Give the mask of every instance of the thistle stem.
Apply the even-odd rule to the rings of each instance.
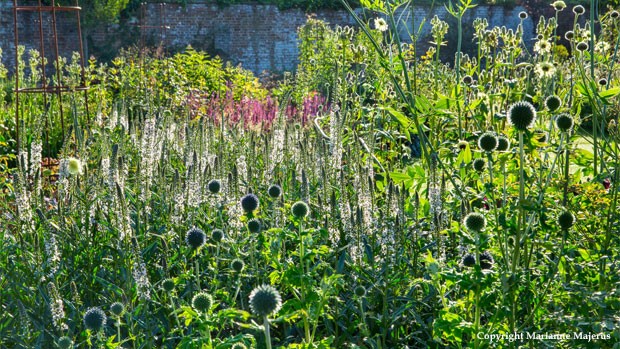
[[[271,342],[270,329],[269,320],[267,316],[264,316],[264,322],[263,320],[264,330],[265,335],[266,347],[267,349],[271,349],[272,347]]]

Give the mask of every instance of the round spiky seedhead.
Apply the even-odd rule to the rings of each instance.
[[[471,85],[473,82],[473,78],[469,75],[465,75],[467,76],[464,76],[462,80],[465,85]]]
[[[508,151],[510,148],[510,141],[505,135],[502,135],[498,136],[498,145],[496,149],[497,151],[502,152]]]
[[[572,31],[567,31],[565,34],[565,36],[566,40],[571,41],[574,37],[574,32]]]
[[[168,279],[163,280],[161,286],[164,291],[170,293],[168,292],[172,292],[175,288],[175,283],[173,279],[168,278]]]
[[[72,339],[66,336],[65,336],[58,338],[57,347],[60,349],[70,349],[74,347],[74,343],[73,343]]]
[[[117,317],[121,317],[125,312],[125,307],[123,303],[119,302],[113,302],[110,307],[110,311],[113,315]]]
[[[602,78],[598,80],[599,85],[604,86],[606,86],[608,82],[606,78]]]
[[[474,255],[470,253],[469,253],[462,257],[461,264],[466,267],[472,267],[476,264],[476,260]]]
[[[104,312],[98,307],[90,307],[84,315],[83,322],[86,328],[94,332],[101,330],[105,326],[106,322],[106,317]]]
[[[561,99],[556,95],[550,95],[552,96],[548,96],[545,100],[545,105],[548,110],[552,112],[556,110],[561,107]]]
[[[231,349],[247,349],[247,347],[244,343],[240,342],[236,342],[238,343],[234,343],[231,347]]]
[[[494,259],[490,252],[488,251],[484,251],[484,252],[480,254],[480,265],[481,269],[491,269],[494,263]]]
[[[464,218],[463,223],[467,229],[468,230],[472,232],[478,232],[483,231],[486,225],[486,220],[484,216],[482,214],[474,212],[471,212]]]
[[[589,47],[588,43],[584,42],[579,42],[576,47],[578,51],[587,51]]]
[[[271,185],[268,189],[268,195],[272,198],[279,198],[282,193],[282,189],[279,185],[275,184],[273,185]]]
[[[610,16],[612,19],[616,19],[620,17],[620,13],[619,12],[614,10],[615,11],[611,11]]]
[[[366,291],[365,287],[361,286],[357,286],[354,290],[354,292],[356,296],[361,298],[366,296]]]
[[[460,150],[465,150],[467,147],[469,143],[468,142],[464,140],[460,140],[457,144],[457,148]]]
[[[478,145],[480,149],[486,152],[490,152],[495,151],[498,145],[498,139],[496,135],[492,132],[484,132],[478,139]]]
[[[526,12],[522,11],[519,14],[519,18],[523,20],[528,18],[528,14]]]
[[[554,9],[559,12],[560,11],[564,10],[566,8],[566,4],[565,2],[561,0],[557,0],[551,4]]]
[[[248,231],[255,234],[261,232],[262,228],[262,226],[259,220],[256,219],[252,219],[247,222],[247,227]]]
[[[565,113],[558,115],[555,120],[556,127],[561,131],[564,132],[568,132],[572,129],[574,125],[574,121],[572,117],[569,115]]]
[[[198,292],[192,299],[192,307],[197,311],[201,313],[206,313],[210,310],[214,303],[213,298],[211,295],[205,292]]]
[[[301,201],[297,201],[292,205],[291,209],[292,215],[299,219],[304,218],[308,215],[309,211],[309,207],[305,202]]]
[[[187,233],[186,236],[185,241],[188,246],[194,249],[197,249],[201,247],[205,244],[206,240],[206,236],[204,232],[200,229],[196,227],[192,227]]]
[[[242,207],[244,211],[250,213],[258,209],[259,205],[259,198],[255,195],[251,193],[242,197],[240,201]]]
[[[221,188],[221,183],[220,181],[216,179],[213,179],[209,181],[207,186],[210,193],[216,194],[220,192]]]
[[[235,272],[239,273],[244,269],[245,263],[240,259],[234,259],[231,263],[231,267]]]
[[[475,171],[480,172],[484,171],[486,164],[485,160],[481,158],[478,158],[473,160],[472,165]]]
[[[573,11],[576,15],[580,15],[584,13],[585,13],[585,8],[581,5],[577,5],[573,7]]]
[[[536,141],[538,141],[540,143],[546,143],[548,140],[548,134],[546,131],[540,130],[536,130],[534,134]]]
[[[219,229],[214,229],[211,234],[211,238],[214,242],[218,243],[222,241],[224,237],[224,233],[223,230]]]
[[[519,131],[524,131],[533,126],[536,119],[536,111],[533,105],[528,102],[524,101],[520,101],[512,104],[508,111],[507,116],[509,123]]]
[[[267,316],[274,313],[277,313],[281,307],[282,303],[281,297],[278,291],[273,287],[269,285],[262,285],[255,288],[251,293],[249,297],[250,307],[253,313],[258,316],[261,317]]]
[[[574,224],[575,222],[575,218],[573,214],[569,211],[563,211],[558,217],[558,223],[561,229],[563,230],[567,230],[571,228]]]

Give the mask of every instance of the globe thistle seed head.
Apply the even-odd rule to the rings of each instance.
[[[164,279],[162,282],[161,287],[164,291],[168,293],[173,291],[175,288],[175,283],[173,279],[167,278],[169,279]]]
[[[466,267],[472,267],[476,264],[476,260],[474,255],[470,253],[466,253],[461,260],[461,264]]]
[[[537,40],[539,40],[539,41],[544,39],[544,36],[542,34],[538,34],[537,36]]]
[[[610,16],[612,19],[616,19],[620,17],[620,13],[619,12],[614,10],[615,11],[611,11]]]
[[[354,293],[357,297],[362,298],[366,296],[366,291],[365,287],[364,287],[360,285],[354,289]]]
[[[83,322],[86,328],[94,332],[96,332],[104,328],[106,324],[107,319],[105,313],[98,307],[90,307],[86,312],[83,318]]]
[[[536,118],[536,111],[534,107],[530,102],[523,101],[512,104],[508,111],[507,116],[509,123],[519,131],[524,131],[533,126],[535,122]]]
[[[473,160],[472,165],[475,171],[480,172],[484,171],[486,164],[485,160],[481,158],[478,158]]]
[[[569,41],[573,41],[572,40],[574,37],[574,32],[572,31],[567,31],[565,34],[565,39]]]
[[[74,344],[71,338],[67,337],[68,336],[63,336],[58,339],[57,345],[59,349],[69,349],[74,348]]]
[[[481,214],[476,212],[471,212],[464,218],[463,222],[468,231],[473,232],[480,232],[484,229],[486,225],[486,221],[485,217]]]
[[[526,12],[522,11],[518,14],[518,15],[520,19],[522,19],[523,20],[528,18],[528,14]]]
[[[291,207],[291,212],[296,218],[300,219],[304,218],[308,215],[309,211],[309,207],[305,202],[301,201],[296,201]]]
[[[236,342],[238,343],[234,343],[231,347],[231,349],[248,349],[246,345],[245,344],[241,342]]]
[[[110,307],[110,311],[114,316],[118,317],[122,316],[125,312],[125,307],[123,303],[119,302],[113,302]]]
[[[239,273],[244,269],[245,263],[240,259],[234,259],[231,263],[231,267],[235,272]]]
[[[584,42],[579,42],[576,47],[578,51],[587,51],[589,47],[588,43]]]
[[[249,297],[250,307],[253,313],[259,317],[263,317],[278,312],[282,305],[281,297],[278,291],[273,287],[269,285],[262,285],[255,288],[251,293]]]
[[[242,207],[244,211],[250,213],[258,209],[259,205],[259,198],[255,195],[251,193],[242,197],[240,201]]]
[[[548,110],[552,112],[560,108],[562,103],[561,104],[561,100],[559,97],[555,95],[550,95],[552,96],[548,96],[545,100],[545,105]]]
[[[555,120],[556,127],[561,131],[564,132],[568,132],[572,129],[574,125],[574,121],[572,117],[569,115],[565,113],[558,115]]]
[[[599,85],[604,86],[606,86],[608,82],[606,78],[602,78],[598,80]]]
[[[460,140],[457,144],[457,148],[460,150],[465,150],[467,147],[469,143],[468,142],[464,140]]]
[[[262,226],[259,220],[256,219],[252,219],[247,222],[247,227],[248,231],[255,234],[261,232],[262,228]]]
[[[496,135],[494,133],[490,132],[484,132],[478,139],[478,145],[480,149],[486,152],[490,152],[495,151],[498,145],[498,139]]]
[[[502,135],[498,136],[498,145],[496,149],[497,151],[502,152],[508,151],[510,148],[510,141],[505,135]]]
[[[209,192],[213,193],[211,194],[216,194],[220,192],[221,188],[221,183],[220,181],[216,179],[213,179],[209,181],[207,185]]]
[[[219,229],[214,229],[211,234],[211,238],[214,242],[218,243],[222,241],[224,237],[224,233],[223,230]]]
[[[462,80],[464,84],[469,86],[470,85],[473,83],[473,78],[469,75],[465,75],[467,76],[464,76]]]
[[[271,185],[268,189],[268,195],[272,198],[279,198],[282,193],[282,189],[279,185],[275,184],[273,185]]]
[[[192,307],[198,312],[205,314],[209,312],[209,311],[212,307],[214,303],[213,298],[211,295],[205,292],[198,292],[192,299]]]
[[[564,10],[567,6],[565,2],[561,0],[556,0],[558,1],[555,1],[551,4],[554,9],[554,10],[559,12]]]
[[[490,252],[488,251],[484,251],[484,252],[480,254],[480,265],[481,269],[486,270],[491,269],[494,263],[494,259]]]
[[[206,236],[202,229],[195,227],[190,228],[186,234],[186,236],[185,241],[187,245],[193,249],[198,249],[202,247],[206,242]]]
[[[576,15],[580,15],[584,13],[585,13],[585,8],[581,5],[577,5],[573,7],[573,13],[575,13]]]
[[[542,143],[546,143],[548,140],[548,134],[546,131],[540,130],[536,130],[535,133],[535,138],[537,142]]]
[[[573,214],[569,211],[563,211],[558,217],[558,225],[559,225],[561,229],[565,231],[569,229],[573,226],[575,222],[575,218]]]

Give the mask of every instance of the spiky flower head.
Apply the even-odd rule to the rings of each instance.
[[[278,312],[282,305],[281,297],[278,291],[273,287],[269,285],[262,285],[255,288],[251,293],[249,297],[251,311],[256,315],[260,317],[264,317],[274,313]]]
[[[472,267],[476,264],[476,260],[474,255],[470,253],[466,253],[461,260],[461,264],[466,267]]]
[[[549,95],[545,100],[545,105],[548,110],[552,112],[560,108],[562,103],[560,98],[556,95]]]
[[[583,42],[579,42],[576,47],[578,51],[587,51],[589,47],[588,43],[581,41]]]
[[[486,152],[490,152],[495,151],[498,145],[498,139],[496,135],[492,132],[484,132],[478,139],[478,145],[480,149]]]
[[[536,111],[533,105],[526,101],[521,101],[512,104],[508,111],[507,116],[509,123],[519,131],[524,131],[533,126],[536,119]]]
[[[220,192],[221,188],[221,183],[220,181],[216,179],[213,179],[209,181],[207,185],[209,192],[216,194]]]
[[[251,193],[242,197],[240,201],[242,207],[244,211],[250,213],[258,209],[260,203],[259,198],[255,195]]]
[[[518,15],[520,19],[522,19],[523,20],[528,18],[528,14],[526,12],[522,11],[518,14]]]
[[[572,31],[567,31],[565,34],[565,39],[569,41],[573,41],[572,40],[574,37],[574,32]]]
[[[291,210],[292,213],[295,217],[300,219],[304,218],[308,215],[309,211],[309,207],[305,202],[301,201],[297,201],[292,205]]]
[[[584,13],[585,13],[585,8],[581,5],[577,5],[573,7],[573,11],[576,15],[580,15]]]
[[[119,302],[113,302],[110,307],[110,311],[114,316],[118,317],[122,316],[125,312],[125,307],[123,303]]]
[[[620,13],[618,11],[614,10],[615,11],[611,11],[610,16],[612,19],[616,19],[620,17]]]
[[[481,158],[478,158],[473,160],[472,165],[475,171],[480,172],[484,171],[486,164],[485,160]]]
[[[481,269],[491,269],[494,263],[494,259],[490,252],[488,251],[484,251],[484,252],[480,254],[480,265]]]
[[[231,263],[231,267],[235,272],[240,273],[244,268],[245,264],[242,260],[237,258],[238,259],[234,259]]]
[[[486,225],[486,221],[485,217],[481,214],[476,212],[471,212],[464,218],[463,223],[467,229],[471,232],[480,232],[484,229]]]
[[[356,296],[361,298],[366,296],[366,288],[360,285],[354,289],[354,292]]]
[[[195,227],[191,227],[186,234],[185,241],[188,246],[194,249],[198,249],[204,245],[206,241],[206,236],[202,229]]]
[[[231,347],[231,349],[248,349],[246,345],[244,343],[240,342],[238,342],[234,343]]]
[[[98,307],[90,307],[86,312],[83,318],[83,322],[86,328],[94,332],[101,330],[106,324],[106,316],[104,312]]]
[[[192,299],[192,307],[197,311],[201,313],[206,314],[210,310],[214,303],[213,298],[211,295],[205,292],[198,292]]]
[[[608,82],[606,78],[602,78],[598,80],[599,85],[604,86],[606,86]]]
[[[500,152],[504,152],[510,149],[510,140],[504,135],[499,135],[498,138],[498,144],[496,150]]]
[[[170,293],[168,292],[172,292],[175,288],[175,283],[173,279],[168,278],[163,280],[161,286],[164,291]]]
[[[473,83],[473,78],[469,75],[465,75],[462,80],[464,84],[469,86],[470,85]]]
[[[282,193],[282,189],[279,185],[275,184],[273,185],[271,185],[268,189],[268,195],[272,198],[279,198]]]
[[[574,125],[574,121],[572,117],[566,113],[562,113],[556,117],[555,122],[556,126],[560,131],[564,132],[568,132],[572,129]]]
[[[375,28],[376,29],[381,32],[384,32],[388,30],[388,25],[385,19],[379,17],[374,20],[374,24]]]
[[[460,140],[457,144],[457,148],[460,150],[465,150],[467,147],[469,143],[468,142],[464,140]]]
[[[546,78],[554,77],[553,76],[555,72],[555,67],[552,63],[548,62],[541,62],[536,65],[535,69],[536,73],[541,77]]]
[[[255,234],[261,232],[262,228],[262,226],[259,220],[256,219],[252,219],[247,222],[247,227],[248,231]]]
[[[58,339],[57,345],[59,349],[70,349],[74,347],[74,343],[73,343],[72,339],[66,336],[63,336]]]
[[[575,218],[573,214],[569,211],[563,211],[558,217],[558,223],[561,229],[565,231],[569,229],[573,226],[575,222]]]
[[[76,175],[80,175],[83,173],[83,169],[81,161],[78,159],[73,157],[69,157],[67,161],[67,169],[68,173],[74,176]]]
[[[218,243],[222,241],[224,237],[224,233],[223,230],[219,229],[213,229],[211,233],[211,238],[214,242]]]
[[[560,11],[564,10],[567,6],[565,2],[561,0],[555,0],[551,5],[555,10],[559,12]]]

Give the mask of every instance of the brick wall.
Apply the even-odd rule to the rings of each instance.
[[[170,4],[165,5],[165,22],[160,21],[162,8],[159,4],[147,4],[143,24],[147,26],[156,27],[163,25],[169,26],[162,37],[160,28],[143,28],[145,42],[153,44],[163,41],[163,45],[170,51],[181,49],[188,45],[201,49],[258,73],[265,70],[278,71],[294,70],[297,59],[297,28],[305,23],[308,15],[300,10],[281,11],[270,5],[237,5],[222,7],[210,4],[189,4],[185,6]],[[88,43],[88,53],[104,59],[113,57],[118,48],[140,43],[139,18],[129,18],[120,23],[98,28],[84,33]],[[490,27],[504,25],[510,28],[516,28],[518,21],[518,13],[525,9],[521,7],[508,8],[499,6],[478,6],[468,12],[463,20],[465,32],[464,43],[471,43],[471,22],[478,17],[488,18]],[[2,60],[10,69],[14,61],[12,1],[0,1],[0,43],[4,52]],[[442,6],[436,6],[432,12],[426,7],[415,7],[413,12],[417,26],[425,17],[428,21],[423,28],[419,42],[422,46],[428,44],[429,21],[435,14],[450,23],[449,44],[455,44],[455,23]],[[66,56],[77,49],[75,22],[69,15],[65,14],[58,18],[60,52]],[[38,46],[38,26],[32,25],[36,19],[32,14],[19,16],[20,43],[30,47]],[[346,11],[317,11],[316,17],[325,20],[333,25],[354,25],[353,19]],[[534,37],[534,23],[529,19],[524,22],[524,36],[527,41]],[[404,21],[411,24],[410,11],[404,14]],[[51,30],[47,30],[47,40],[51,39]],[[406,33],[407,29],[403,27],[400,32]],[[49,25],[49,19],[44,19],[44,23]]]

